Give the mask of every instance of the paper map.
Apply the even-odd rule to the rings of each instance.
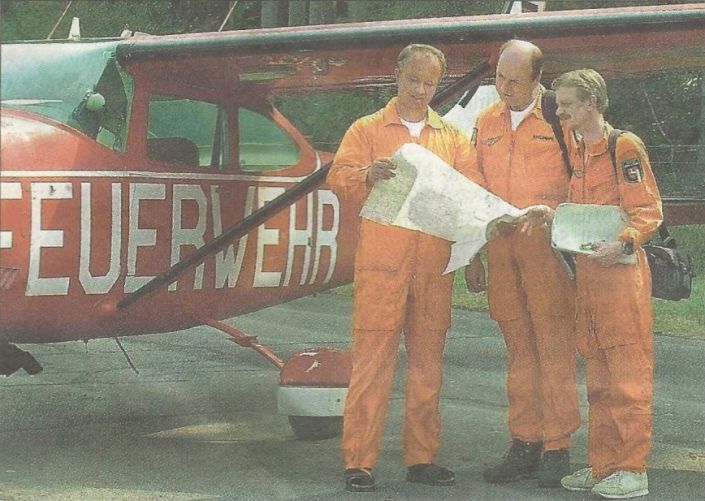
[[[414,143],[408,143],[401,146],[392,158],[397,166],[395,178],[376,182],[361,211],[360,216],[380,223],[398,226],[427,233],[453,242],[450,260],[444,273],[451,272],[466,265],[485,244],[488,225],[499,218],[511,221],[526,213],[526,209],[520,210],[476,184],[454,169],[432,152]]]

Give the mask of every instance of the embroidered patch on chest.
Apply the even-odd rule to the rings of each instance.
[[[639,158],[631,158],[624,161],[622,165],[623,173],[624,178],[626,182],[633,183],[640,183],[643,179],[643,168]]]
[[[500,136],[496,136],[482,140],[482,144],[486,145],[487,146],[491,146],[497,143],[502,137],[502,135],[498,135]]]
[[[553,136],[548,136],[544,135],[534,134],[533,137],[534,140],[551,141],[555,140]]]

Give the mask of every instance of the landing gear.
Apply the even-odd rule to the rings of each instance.
[[[222,322],[213,320],[201,320],[206,324],[228,334],[236,344],[254,349],[274,365],[280,369],[280,383],[278,393],[278,414],[286,415],[296,438],[303,440],[316,440],[332,438],[341,434],[342,430],[344,404],[352,367],[350,352],[326,347],[310,349],[295,353],[285,363],[267,347],[261,344],[255,336],[250,336],[239,330]]]
[[[349,352],[330,348],[314,348],[297,353],[288,359],[280,373],[280,385],[278,393],[278,412],[288,416],[289,422],[296,437],[303,440],[315,440],[332,438],[341,434],[343,422],[343,411],[352,364]]]

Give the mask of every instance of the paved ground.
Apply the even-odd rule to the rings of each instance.
[[[401,374],[392,400],[382,456],[375,472],[382,487],[374,494],[352,494],[343,492],[337,439],[304,443],[294,439],[285,417],[276,414],[277,370],[253,352],[233,345],[224,336],[204,327],[172,334],[124,338],[123,343],[141,373],[133,373],[113,340],[27,347],[46,367],[41,375],[32,377],[22,374],[0,379],[0,501],[227,500],[468,500],[481,501],[588,500],[591,495],[537,489],[530,480],[503,486],[491,486],[481,481],[482,468],[502,455],[507,443],[504,386],[504,346],[495,326],[484,314],[456,311],[447,349],[443,408],[445,445],[440,460],[457,472],[458,484],[450,488],[434,488],[405,483],[400,444],[402,397]],[[647,499],[658,501],[691,501],[705,499],[705,341],[657,337],[655,440],[650,472],[651,494]],[[232,324],[259,337],[283,357],[301,348],[322,345],[347,347],[350,299],[321,294],[231,320]],[[585,457],[585,426],[578,432],[573,457],[577,467]],[[585,393],[580,391],[585,416]]]

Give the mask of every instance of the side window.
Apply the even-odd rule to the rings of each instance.
[[[245,108],[239,108],[238,116],[239,144],[239,160],[241,171],[263,171],[280,169],[297,164],[300,158],[299,147],[289,134],[269,117]]]
[[[153,160],[190,166],[222,168],[229,164],[228,126],[227,115],[224,109],[218,105],[202,101],[158,95],[151,95],[149,103],[149,112],[147,145],[149,158]]]

